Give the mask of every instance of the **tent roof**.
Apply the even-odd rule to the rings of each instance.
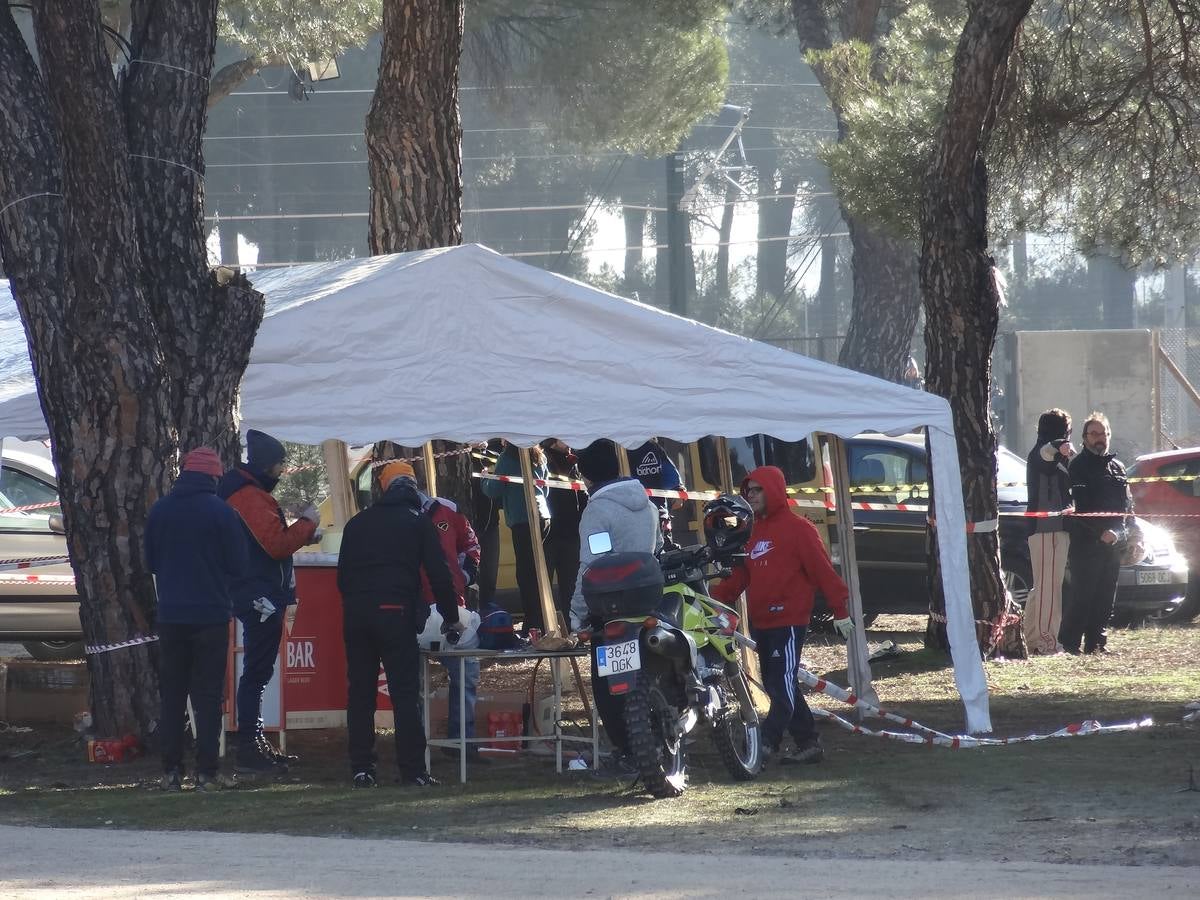
[[[653,435],[688,441],[710,434],[738,437],[759,432],[794,441],[818,430],[847,437],[868,429],[894,433],[929,427],[943,567],[959,685],[971,730],[989,730],[985,684],[978,661],[965,560],[965,527],[951,412],[945,399],[805,357],[691,321],[510,259],[475,244],[427,251],[291,267],[254,276],[255,286],[268,297],[267,316],[257,336],[242,385],[241,410],[245,424],[294,442],[314,444],[333,437],[357,444],[388,438],[413,447],[435,437],[462,442],[504,437],[523,446],[553,435],[577,447],[603,436],[633,447]],[[34,438],[48,434],[34,389],[25,335],[8,289],[0,297],[0,435]]]
[[[610,437],[630,447],[655,434],[685,441],[713,433],[733,437],[762,432],[793,441],[817,430],[849,436],[867,429],[899,433],[922,425],[950,429],[946,400],[715,329],[506,258],[475,244],[460,247],[293,267],[255,275],[255,284],[268,298],[267,318],[257,337],[243,383],[242,412],[246,424],[295,442],[316,443],[335,436],[353,444],[388,438],[410,446],[435,438],[469,441],[499,436],[527,445],[550,435],[580,446],[597,437]],[[0,293],[0,427],[5,435],[32,438],[48,433],[36,400],[24,331],[7,289]]]

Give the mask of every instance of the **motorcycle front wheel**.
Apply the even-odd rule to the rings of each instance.
[[[644,670],[639,674],[636,684],[627,696],[624,713],[630,751],[643,782],[650,793],[656,797],[663,798],[680,796],[686,785],[686,754],[683,737],[677,734],[677,725],[680,714],[679,706],[671,702],[670,696],[676,693],[657,675]]]
[[[722,760],[732,777],[740,782],[755,779],[762,769],[763,760],[760,724],[744,674],[739,672],[733,676],[726,675],[722,680],[722,690],[729,704],[713,727],[713,738]]]

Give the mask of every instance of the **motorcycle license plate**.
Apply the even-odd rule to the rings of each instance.
[[[641,665],[639,643],[637,639],[596,647],[597,674],[602,677],[621,675],[640,669]]]

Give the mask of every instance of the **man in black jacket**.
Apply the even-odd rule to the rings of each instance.
[[[423,566],[446,628],[459,628],[458,601],[436,528],[429,517],[421,514],[421,499],[412,482],[399,476],[413,476],[412,467],[396,461],[385,467],[379,478],[385,493],[375,504],[352,518],[344,528],[338,564],[338,587],[343,599],[343,620],[348,672],[347,728],[354,787],[373,787],[377,785],[374,723],[379,665],[384,667],[395,720],[396,757],[401,784],[420,786],[437,785],[424,766],[426,739],[419,706],[419,653],[417,638],[429,613],[421,597],[421,571]]]
[[[1109,451],[1111,432],[1107,418],[1102,413],[1092,412],[1084,423],[1083,440],[1085,451],[1078,454],[1068,466],[1076,515],[1070,517],[1069,528],[1071,536],[1068,563],[1071,572],[1072,588],[1066,604],[1059,639],[1066,652],[1079,654],[1081,638],[1084,653],[1104,652],[1106,641],[1105,628],[1114,608],[1121,556],[1130,535],[1132,503],[1124,467]],[[1080,513],[1113,513],[1107,516],[1087,516]]]

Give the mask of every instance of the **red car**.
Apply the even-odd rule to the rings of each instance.
[[[1170,532],[1179,551],[1187,558],[1191,573],[1186,600],[1168,615],[1172,621],[1192,621],[1200,612],[1200,573],[1196,568],[1200,563],[1200,446],[1139,456],[1127,472],[1131,478],[1153,476],[1185,476],[1185,480],[1173,481],[1135,482],[1130,485],[1137,514]],[[1179,514],[1193,515],[1197,518],[1179,518]]]

